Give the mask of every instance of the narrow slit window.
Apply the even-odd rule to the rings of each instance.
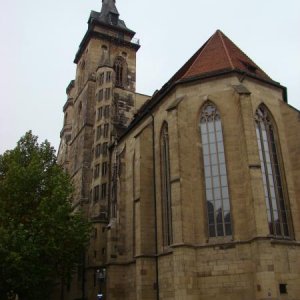
[[[107,184],[105,183],[103,183],[101,187],[101,199],[104,200],[106,199],[107,191]]]
[[[98,185],[94,187],[94,202],[97,202],[99,199],[100,194],[99,196],[99,194],[100,186]]]
[[[171,197],[170,174],[170,163],[169,144],[168,125],[165,123],[162,128],[161,137],[161,170],[162,192],[162,207],[163,229],[163,233],[164,245],[167,246],[171,245],[173,243],[172,220],[172,202]]]

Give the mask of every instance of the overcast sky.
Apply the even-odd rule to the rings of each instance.
[[[120,15],[129,28],[137,32],[136,37],[140,38],[142,46],[137,55],[137,92],[151,94],[162,86],[216,30],[220,29],[260,66],[268,75],[288,88],[289,103],[300,110],[300,0],[253,0],[249,1],[231,0],[224,1],[220,0],[203,1],[199,0],[182,1],[176,0],[117,0],[117,5]],[[14,147],[18,139],[27,131],[31,129],[41,140],[48,139],[57,150],[59,143],[59,136],[63,120],[62,108],[66,100],[65,89],[75,74],[74,56],[85,33],[90,10],[100,11],[102,0],[0,0],[0,38],[1,42],[0,53],[1,60],[0,77],[0,154]]]

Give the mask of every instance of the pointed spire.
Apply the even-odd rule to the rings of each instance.
[[[119,13],[116,7],[116,1],[114,0],[102,0],[102,6],[100,14],[100,19],[105,22],[110,24],[113,25],[117,26],[119,21]]]
[[[91,12],[88,22],[89,26],[89,30],[94,30],[94,25],[100,26],[104,28],[109,28],[116,32],[120,33],[120,36],[124,34],[124,32],[127,36],[127,38],[133,38],[135,34],[135,32],[129,29],[126,25],[124,21],[119,18],[119,13],[116,6],[116,1],[114,0],[102,0],[102,5],[101,10],[100,12],[92,11]]]
[[[106,14],[109,13],[113,13],[119,15],[118,11],[116,7],[116,1],[114,0],[102,0],[102,4],[101,15],[102,13]]]

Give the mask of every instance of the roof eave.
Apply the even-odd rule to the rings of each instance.
[[[113,25],[102,21],[94,18],[92,18],[87,22],[91,25],[99,25],[106,28],[111,29],[122,32],[129,34],[131,37],[132,39],[136,33],[132,30],[126,27],[126,28],[121,27],[117,25]]]
[[[235,70],[229,69],[225,69],[221,71],[216,71],[195,76],[178,80],[179,81],[172,82],[168,81],[162,88],[161,90],[157,92],[149,102],[141,113],[141,115],[138,115],[129,125],[125,132],[119,137],[119,141],[123,140],[127,134],[141,122],[145,117],[149,116],[154,109],[166,95],[170,92],[178,85],[190,83],[196,81],[200,81],[223,76],[236,73],[259,81],[272,86],[282,89],[282,94],[284,102],[287,103],[287,88],[272,80],[267,80],[241,70],[233,69]]]

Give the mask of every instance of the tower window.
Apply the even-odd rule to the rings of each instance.
[[[110,88],[106,88],[105,91],[105,99],[107,100],[111,99],[110,98],[111,89]]]
[[[108,167],[107,164],[107,162],[103,162],[102,167],[102,176],[106,176]]]
[[[100,72],[99,79],[99,85],[103,85],[104,81],[104,72],[102,72],[101,74]]]
[[[290,218],[288,213],[287,202],[284,184],[284,172],[281,164],[280,151],[278,144],[278,138],[274,121],[273,121],[269,112],[265,106],[261,105],[257,110],[255,116],[256,128],[256,132],[262,173],[267,214],[270,234],[275,236],[286,237],[290,237],[290,231],[289,226],[290,222]]]
[[[122,32],[118,32],[118,39],[123,40],[124,40],[124,33]]]
[[[218,109],[210,102],[205,105],[201,115],[200,126],[203,155],[206,198],[208,227],[209,237],[229,236],[232,235],[231,216],[230,207],[229,192],[226,167],[221,118]]]
[[[100,173],[100,165],[98,164],[96,165],[95,166],[94,173],[94,177],[95,179],[99,177]]]
[[[100,125],[97,127],[96,136],[96,140],[99,140],[102,134],[102,125]]]
[[[110,13],[110,18],[111,24],[117,26],[118,25],[118,21],[119,17],[118,15],[114,13]]]
[[[110,82],[111,80],[111,73],[109,70],[106,74],[106,82]]]
[[[103,108],[101,107],[99,108],[98,109],[98,119],[97,117],[98,121],[101,120],[101,119],[103,115]]]
[[[109,118],[110,113],[109,110],[110,108],[108,104],[106,107],[105,105],[104,112],[104,116],[105,118]]]
[[[280,294],[287,294],[287,284],[279,284],[279,288]]]
[[[103,89],[101,89],[98,94],[98,101],[102,101],[103,99]]]
[[[99,189],[100,189],[99,185],[98,185],[94,187],[94,202],[97,202],[99,199]]]
[[[108,143],[103,143],[102,150],[103,155],[107,155],[108,149]]]
[[[173,243],[172,220],[172,202],[171,197],[170,174],[170,166],[169,145],[168,126],[166,122],[162,128],[160,145],[161,147],[161,169],[162,191],[162,209],[163,227],[163,231],[164,245],[167,246],[171,245]]]
[[[109,129],[109,124],[107,123],[105,124],[104,125],[104,133],[103,135],[106,139],[108,137]]]
[[[102,185],[101,194],[101,198],[102,200],[106,199],[107,185],[108,184],[104,183]]]
[[[101,144],[97,144],[96,147],[95,153],[95,157],[98,158],[100,156],[101,152]]]
[[[116,87],[124,87],[126,86],[127,76],[127,64],[124,58],[119,56],[120,57],[117,57],[114,64],[115,78],[115,83]]]

